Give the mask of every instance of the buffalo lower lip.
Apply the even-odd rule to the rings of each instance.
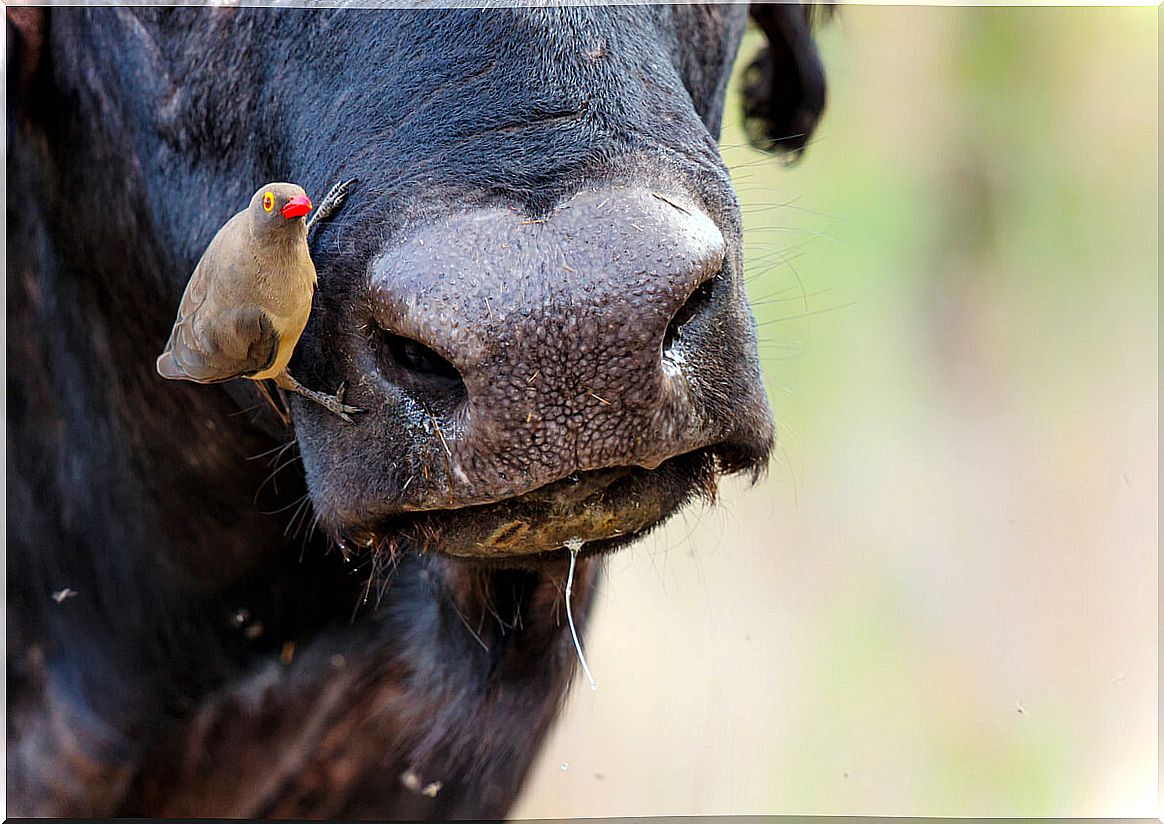
[[[461,510],[434,511],[410,517],[421,534],[434,533],[435,539],[424,543],[446,554],[465,557],[498,557],[536,554],[560,548],[573,538],[589,542],[611,539],[640,532],[667,516],[675,506],[658,495],[643,495],[639,500],[627,502],[626,506],[606,506],[595,501],[570,510],[520,500]]]
[[[713,500],[719,465],[709,448],[674,458],[655,470],[620,468],[581,473],[580,479],[569,477],[513,498],[489,504],[451,509],[404,512],[380,520],[373,526],[352,526],[340,541],[341,545],[368,546],[367,535],[375,535],[375,545],[410,546],[420,551],[470,559],[497,559],[529,557],[557,551],[574,539],[587,543],[587,554],[620,546],[665,520],[693,497]]]

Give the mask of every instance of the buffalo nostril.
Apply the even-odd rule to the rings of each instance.
[[[382,376],[387,380],[403,388],[427,405],[445,413],[467,398],[467,391],[460,373],[449,361],[429,347],[416,340],[376,328],[371,342]]]
[[[705,281],[693,291],[672,318],[665,332],[662,348],[663,352],[670,350],[683,327],[704,312],[710,304],[717,285],[721,279],[719,274]]]
[[[417,341],[397,335],[389,335],[386,344],[388,351],[398,363],[418,374],[449,380],[460,380],[459,373],[450,363],[434,351]]]

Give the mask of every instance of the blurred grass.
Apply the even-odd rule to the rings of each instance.
[[[850,7],[819,34],[831,84],[829,110],[802,163],[789,169],[747,147],[738,124],[738,99],[731,100],[721,146],[739,190],[744,215],[748,290],[754,302],[767,383],[782,442],[769,478],[754,491],[732,485],[718,511],[680,516],[664,533],[613,559],[586,647],[601,688],[596,696],[576,694],[517,813],[517,817],[718,813],[1056,816],[1155,815],[1158,569],[1158,12],[1154,9]],[[741,51],[741,69],[761,43],[753,31]]]
[[[1071,336],[1076,312],[1096,308],[1122,290],[1150,299],[1156,290],[1156,17],[1153,9],[910,9],[897,12],[851,7],[820,34],[832,85],[829,111],[804,161],[788,171],[746,148],[731,107],[723,154],[734,171],[745,211],[749,282],[772,381],[798,390],[787,417],[812,418],[799,404],[828,400],[831,389],[851,383],[862,364],[849,358],[854,337],[863,336],[902,377],[924,378],[916,363],[957,344],[1004,351],[1013,389],[1028,398],[1063,390],[1063,355],[1084,368],[1099,361],[1092,347],[1108,343]],[[995,317],[948,318],[942,311],[973,310],[962,305],[978,288],[1000,293]],[[802,280],[811,312],[858,303],[858,312],[839,309],[837,318],[796,317]],[[782,359],[777,354],[793,346],[811,357]],[[754,32],[740,53],[750,55],[761,41]],[[900,402],[914,408],[920,384]]]

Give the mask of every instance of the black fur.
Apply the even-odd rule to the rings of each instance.
[[[600,464],[581,466],[563,449],[552,450],[551,484],[517,500],[550,513],[577,488],[618,496],[656,495],[663,517],[694,495],[713,496],[717,473],[762,468],[771,435],[740,278],[738,208],[715,146],[729,71],[743,30],[745,8],[726,5],[418,12],[53,7],[9,23],[8,118],[8,789],[10,814],[91,816],[500,817],[508,811],[575,670],[561,601],[566,562],[562,552],[476,561],[448,555],[456,510],[412,518],[407,510],[442,496],[451,480],[430,431],[423,442],[400,421],[422,390],[374,380],[363,360],[371,262],[421,228],[470,208],[510,207],[530,222],[549,218],[578,191],[604,185],[676,186],[715,222],[725,241],[725,267],[691,325],[699,437],[645,445],[623,434]],[[215,230],[266,180],[294,180],[315,194],[352,175],[362,181],[342,210],[312,241],[321,281],[314,314],[291,367],[305,384],[330,389],[348,380],[348,401],[372,409],[356,428],[294,401],[295,430],[283,430],[247,381],[209,387],[160,381],[153,369],[188,274]],[[297,463],[301,451],[312,467],[331,460],[362,492],[392,503],[369,524],[345,517],[343,486],[323,485]],[[600,563],[594,552],[581,560],[573,610],[584,623]],[[516,492],[496,486],[473,501],[506,508]],[[406,494],[402,466],[426,470]],[[312,508],[338,514],[316,531]],[[465,405],[445,389],[451,419]],[[634,538],[628,535],[595,542],[598,551]],[[567,422],[584,428],[595,406]]]

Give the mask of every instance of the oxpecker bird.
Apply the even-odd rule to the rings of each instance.
[[[350,414],[362,411],[342,403],[343,385],[334,396],[303,387],[286,369],[310,314],[317,276],[307,243],[309,227],[337,210],[353,180],[332,188],[310,223],[305,219],[313,205],[302,187],[281,181],[264,185],[254,194],[248,207],[234,215],[215,235],[196,266],[182,298],[173,330],[162,354],[157,358],[157,371],[163,378],[213,384],[241,377],[256,381],[273,379],[279,387],[303,395],[351,423]]]

